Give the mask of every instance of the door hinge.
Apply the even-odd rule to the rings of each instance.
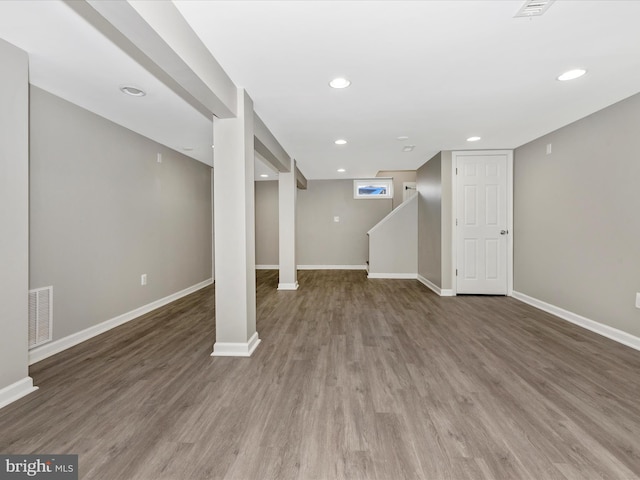
[[[458,169],[456,166],[455,172],[456,170],[456,175],[458,175]]]
[[[456,219],[456,227],[458,224],[458,219]]]
[[[458,276],[458,269],[456,269],[456,276]]]

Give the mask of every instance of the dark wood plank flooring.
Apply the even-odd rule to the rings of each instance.
[[[210,358],[214,337],[213,287],[209,287],[33,366],[30,371],[40,390],[0,411],[0,453],[78,453],[81,478],[105,480],[296,479],[511,479],[640,479],[640,353],[509,298],[463,296],[443,299],[413,280],[367,280],[363,271],[301,271],[298,292],[278,292],[276,271],[259,271],[258,276],[258,329],[262,342],[251,358]]]

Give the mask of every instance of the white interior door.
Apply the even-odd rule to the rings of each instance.
[[[456,186],[456,251],[456,293],[483,294],[507,294],[508,215],[507,174],[507,153],[491,154],[478,153],[477,155],[465,155],[457,157]]]

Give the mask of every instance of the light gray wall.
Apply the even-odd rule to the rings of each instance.
[[[255,185],[256,249],[256,265],[279,265],[279,194],[278,181],[256,181]]]
[[[621,102],[520,147],[515,150],[514,183],[514,290],[640,337],[640,310],[634,307],[635,295],[640,289],[640,155],[640,94]],[[546,155],[546,146],[552,143],[552,154]]]
[[[442,289],[452,289],[452,284],[452,236],[453,222],[452,209],[453,201],[452,192],[453,170],[452,151],[441,151],[423,165],[417,172],[417,187],[419,194],[418,217],[418,273]]]
[[[145,305],[211,278],[212,274],[211,168],[167,148],[37,88],[31,87],[31,104],[30,287],[54,286],[54,339],[59,339]],[[148,286],[140,286],[140,275],[148,274]],[[162,164],[156,161],[157,152],[162,154]]]
[[[414,195],[388,215],[369,231],[369,274],[413,274],[417,274],[418,210],[418,196]]]
[[[377,172],[376,177],[389,177],[393,178],[393,187],[394,193],[392,207],[394,209],[401,205],[403,201],[403,182],[416,182],[416,176],[417,174],[415,170],[385,170]]]
[[[306,190],[298,190],[297,231],[297,259],[299,265],[364,265],[368,257],[368,241],[366,232],[391,211],[391,199],[353,199],[353,180],[309,180]],[[340,216],[340,222],[334,222],[334,216]]]
[[[0,40],[0,117],[0,223],[1,227],[0,242],[0,390],[28,377],[28,237],[28,195],[29,181],[28,164],[28,57],[25,52],[4,41]]]
[[[442,154],[438,153],[417,170],[418,208],[418,274],[427,279],[437,286],[442,288],[442,165]]]

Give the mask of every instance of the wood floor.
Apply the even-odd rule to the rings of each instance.
[[[80,478],[105,480],[294,479],[457,479],[640,479],[640,353],[553,317],[510,298],[462,296],[442,299],[414,280],[367,280],[363,271],[301,271],[298,292],[276,291],[277,271],[259,271],[258,276],[258,329],[262,342],[250,359],[210,357],[214,336],[213,288],[205,289],[33,366],[31,373],[39,390],[0,411],[0,453],[79,453]]]

